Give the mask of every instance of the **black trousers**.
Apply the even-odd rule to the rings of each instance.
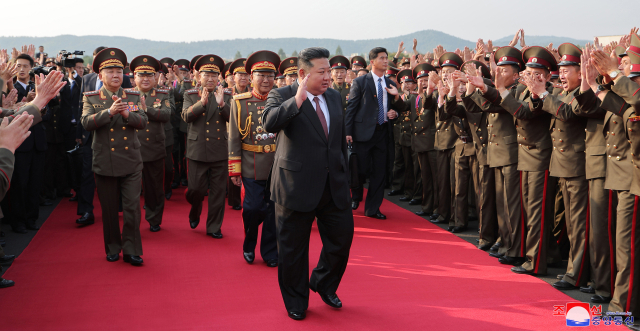
[[[45,169],[44,181],[41,192],[42,197],[46,199],[54,199],[59,196],[70,191],[70,186],[69,182],[70,172],[69,174],[70,167],[66,153],[65,143],[48,143],[48,147],[46,152],[45,163],[47,166]]]
[[[257,242],[260,224],[262,224],[262,230],[260,248],[261,255],[264,261],[274,260],[278,258],[275,219],[275,204],[265,196],[266,180],[257,180],[250,178],[242,177],[243,184],[245,189],[245,194],[242,213],[245,235],[243,246],[243,252],[254,252]],[[240,186],[232,185],[238,188]]]
[[[227,202],[229,206],[238,206],[242,204],[241,193],[241,187],[234,185],[232,181],[230,176],[227,182]]]
[[[369,141],[353,141],[353,150],[358,154],[360,183],[364,183],[364,180],[369,173],[369,182],[368,193],[365,202],[364,213],[368,216],[374,215],[378,212],[384,196],[385,179],[387,174],[387,163],[388,129],[386,125],[382,125],[374,133],[372,137]],[[361,201],[363,194],[363,187],[361,186],[352,190],[352,199],[356,201]]]
[[[308,307],[309,289],[322,293],[335,293],[346,269],[354,231],[354,223],[352,211],[349,207],[342,210],[336,207],[332,197],[328,177],[323,194],[317,207],[309,212],[302,212],[289,209],[279,204],[275,204],[275,210],[278,246],[278,279],[285,306],[288,311],[304,312]],[[309,280],[309,242],[312,225],[315,218],[317,218],[317,224],[323,246],[318,263]]]
[[[171,146],[166,146],[166,151],[167,155],[164,159],[164,176],[163,189],[165,194],[172,192],[171,185],[173,178],[173,162],[172,151],[174,145],[169,145]]]
[[[187,170],[185,154],[186,152],[186,133],[182,132],[178,128],[174,127],[174,137],[173,158],[174,170],[173,183],[180,183],[181,180],[187,180]]]
[[[11,186],[8,192],[8,198],[9,208],[3,209],[5,216],[14,228],[21,225],[26,226],[27,224],[34,225],[39,216],[40,191],[45,169],[46,151],[39,151],[35,150],[27,152],[16,152],[14,170],[11,181]]]
[[[89,141],[81,147],[82,151],[82,174],[81,178],[80,191],[78,194],[78,201],[77,214],[82,215],[85,213],[93,214],[94,205],[93,207],[94,194],[96,187],[94,175],[92,168],[92,152],[91,141]]]

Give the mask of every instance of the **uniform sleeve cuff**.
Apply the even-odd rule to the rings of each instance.
[[[228,169],[230,178],[231,177],[241,176],[242,172],[241,171],[241,157],[237,156],[233,156],[235,157],[229,157],[228,164]]]

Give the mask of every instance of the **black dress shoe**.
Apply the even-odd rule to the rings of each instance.
[[[453,233],[458,233],[466,231],[467,227],[461,226],[456,226],[450,231]]]
[[[409,205],[419,205],[423,202],[422,201],[421,199],[412,199],[411,201],[410,199]]]
[[[401,194],[403,192],[400,190],[392,190],[386,194],[388,194],[388,196],[393,196]]]
[[[179,187],[179,183],[177,182],[172,182],[171,185],[171,189],[177,189]]]
[[[492,245],[491,243],[485,243],[484,245],[480,245],[477,247],[481,250],[485,251],[489,250]]]
[[[298,320],[302,320],[306,317],[306,313],[304,312],[302,312],[288,311],[288,315],[291,319]]]
[[[186,180],[182,180],[181,183],[181,185],[187,187],[188,185],[188,181]]]
[[[219,231],[215,233],[208,233],[208,235],[209,235],[216,239],[222,239],[223,237],[222,233],[220,232],[222,231]]]
[[[113,262],[118,261],[119,257],[119,254],[115,254],[113,255],[107,255],[106,259],[108,260],[106,261]]]
[[[448,226],[447,231],[451,232],[454,228],[454,226]]]
[[[19,233],[22,234],[26,234],[28,232],[26,228],[23,224],[19,224],[21,225],[13,226],[12,228],[13,232]]]
[[[2,257],[0,257],[0,264],[5,265],[11,264],[14,260],[15,259],[15,255],[5,255]]]
[[[242,206],[240,205],[236,205],[231,208],[234,210],[241,210],[242,208]]]
[[[73,202],[77,202],[79,200],[77,194],[76,195],[70,198],[69,201]]]
[[[595,294],[595,290],[591,285],[584,287],[580,287],[579,290],[584,293],[586,293]]]
[[[406,197],[403,197],[399,198],[399,201],[404,201],[402,202],[410,201],[411,199],[411,198],[404,196]]]
[[[76,220],[76,223],[82,225],[89,225],[94,224],[95,220],[94,215],[91,213],[85,213],[82,217]]]
[[[15,283],[14,281],[1,278],[0,279],[0,288],[5,288],[10,287],[15,285]]]
[[[27,223],[26,228],[30,230],[38,230],[41,228],[35,224],[35,222],[32,223]]]
[[[530,271],[526,269],[521,266],[515,266],[511,268],[511,271],[515,273],[522,274],[537,275],[532,271]]]
[[[352,201],[352,210],[354,210],[358,209],[359,205],[359,201]]]
[[[199,219],[197,220],[189,220],[189,222],[191,229],[195,229],[198,225],[199,223]]]
[[[376,214],[370,215],[365,215],[368,217],[379,219],[386,219],[386,216],[383,214],[379,212],[381,211],[377,211]]]
[[[504,264],[518,266],[525,262],[524,258],[523,257],[519,257],[501,256],[498,261],[502,264]]]
[[[140,265],[143,263],[143,259],[139,256],[135,256],[131,255],[123,254],[123,261],[129,263],[133,265]]]
[[[577,289],[578,287],[573,285],[570,283],[566,281],[562,280],[559,281],[553,284],[553,287],[560,290],[570,290]]]
[[[490,251],[495,252],[497,252],[502,245],[501,242],[496,242],[490,249]]]
[[[338,297],[337,294],[333,293],[334,294],[328,294],[318,293],[323,301],[328,305],[334,308],[342,308],[342,303]]]
[[[40,206],[49,206],[53,205],[53,202],[51,200],[47,199],[45,199],[44,202],[40,203]]]
[[[266,261],[267,266],[273,268],[278,266],[278,261],[274,259],[272,260],[270,260]]]
[[[504,254],[502,253],[495,252],[491,252],[490,251],[489,256],[496,258],[500,258],[504,256]]]
[[[161,229],[160,225],[150,225],[150,231],[153,232],[157,232],[161,230]]]
[[[416,215],[425,217],[429,217],[433,214],[422,211],[419,211],[414,213],[416,214]]]
[[[557,274],[557,279],[560,280],[562,280],[564,278],[564,274],[559,274],[558,276]]]
[[[612,299],[612,297],[606,297],[599,295],[595,295],[590,298],[591,302],[596,303],[609,303]]]
[[[166,201],[167,200],[169,200],[172,196],[172,191],[169,191],[169,192],[165,194]]]
[[[255,253],[253,252],[243,252],[243,254],[244,258],[247,263],[252,264],[254,261],[255,257]]]

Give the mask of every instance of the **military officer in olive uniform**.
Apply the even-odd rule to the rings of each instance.
[[[187,186],[187,173],[185,153],[186,153],[186,139],[187,125],[181,115],[183,107],[183,96],[185,91],[194,88],[196,83],[189,78],[190,66],[189,60],[183,59],[179,59],[174,62],[174,72],[177,79],[173,83],[173,88],[175,104],[175,108],[171,118],[171,123],[174,129],[174,140],[173,157],[174,171],[173,182],[170,188],[175,189],[180,185]]]
[[[351,67],[353,71],[353,72],[357,72],[366,68],[367,66],[367,61],[361,56],[355,56],[351,58]]]
[[[548,243],[551,232],[554,209],[555,190],[557,186],[557,180],[549,175],[549,166],[552,148],[552,143],[549,127],[551,120],[551,115],[534,106],[533,101],[539,99],[524,84],[518,84],[516,88],[507,90],[505,86],[498,89],[502,98],[500,105],[515,117],[518,143],[518,169],[521,173],[521,184],[522,206],[526,220],[526,227],[522,234],[526,240],[522,244],[526,251],[523,265],[511,268],[513,272],[525,274],[546,274],[547,268],[547,253]],[[550,81],[550,71],[557,70],[557,63],[554,57],[546,48],[534,46],[526,49],[523,55],[526,68],[523,75],[544,82],[548,91],[552,91]]]
[[[488,141],[487,146],[487,159],[489,166],[495,170],[495,191],[496,211],[500,236],[500,246],[497,252],[490,252],[490,256],[499,258],[500,263],[513,265],[520,264],[525,253],[524,246],[524,216],[522,212],[520,188],[520,174],[518,170],[518,155],[517,132],[512,115],[500,105],[501,97],[497,89],[492,87],[483,79],[478,76],[477,80],[469,78],[473,85],[473,93],[463,96],[463,102],[474,102],[480,110],[491,113],[487,116]],[[507,46],[497,50],[495,54],[495,60],[501,80],[501,86],[506,86],[507,90],[513,89],[517,86],[516,82],[522,65],[522,55],[520,50]],[[467,111],[473,111],[474,108],[467,107]]]
[[[392,120],[394,139],[395,142],[396,138],[400,147],[400,154],[403,159],[404,169],[404,178],[402,179],[404,190],[404,196],[399,199],[401,201],[409,201],[409,205],[417,205],[422,203],[422,182],[420,174],[420,168],[417,153],[413,150],[411,142],[412,122],[410,118],[411,111],[416,109],[417,92],[415,90],[416,83],[413,77],[413,72],[409,69],[401,70],[397,75],[397,79],[401,86],[403,93],[401,97],[404,101],[406,105],[406,111],[398,113],[398,117]]]
[[[259,225],[262,224],[260,251],[262,257],[269,267],[276,267],[278,258],[275,221],[275,205],[269,198],[266,184],[273,162],[276,148],[275,141],[275,134],[266,132],[262,124],[262,115],[268,94],[273,86],[275,77],[280,61],[278,54],[268,51],[258,51],[249,56],[245,65],[246,72],[251,72],[253,88],[251,92],[234,95],[229,123],[229,176],[237,187],[244,186],[245,192],[242,215],[244,224],[245,236],[243,247],[243,254],[246,261],[251,264],[255,258],[255,249],[257,242]]]
[[[88,131],[94,131],[92,144],[93,154],[93,170],[95,174],[97,190],[102,210],[105,249],[108,261],[113,262],[118,260],[120,251],[123,251],[123,261],[136,265],[143,263],[141,238],[139,228],[141,216],[139,197],[140,197],[142,172],[143,165],[137,131],[145,129],[148,119],[145,112],[146,104],[135,89],[124,90],[120,87],[123,77],[124,65],[127,61],[126,56],[120,49],[106,48],[96,55],[93,64],[93,71],[99,73],[103,86],[97,91],[85,93],[83,99],[83,113],[81,119],[83,127]],[[118,214],[120,204],[121,196],[123,213],[123,227],[121,235]]]
[[[165,138],[165,145],[166,153],[164,167],[164,184],[163,182],[165,197],[168,201],[172,195],[172,190],[171,186],[173,181],[174,168],[173,167],[173,155],[172,155],[174,143],[173,127],[170,120],[164,124]],[[161,64],[160,69],[156,74],[156,82],[164,81],[163,85],[158,82],[157,89],[167,90],[170,103],[170,117],[176,112],[175,100],[174,95],[175,93],[173,85],[173,81],[160,79],[160,75],[165,75],[166,78],[169,74],[169,63],[165,64]]]
[[[278,69],[279,73],[285,76],[285,85],[287,86],[291,85],[298,79],[297,62],[298,62],[297,57],[290,57],[281,61],[280,65]]]
[[[227,179],[228,174],[227,169],[228,149],[226,135],[226,123],[229,119],[229,106],[224,103],[224,92],[222,86],[218,86],[218,78],[225,62],[217,55],[209,54],[201,57],[194,63],[194,69],[199,73],[200,87],[185,91],[182,118],[188,123],[187,146],[186,156],[188,160],[188,189],[185,197],[191,205],[189,216],[189,222],[192,229],[198,226],[202,209],[202,203],[208,188],[208,211],[206,229],[207,234],[220,240],[223,236],[220,230],[224,215],[224,203]]]
[[[401,152],[395,151],[402,149],[395,138],[395,125],[393,130],[389,130],[388,150],[387,157],[387,172],[386,181],[387,179],[386,187],[390,187],[392,189],[386,194],[389,196],[398,195],[403,193],[404,165]],[[396,76],[399,71],[398,69],[390,65],[385,73],[385,77],[388,78],[398,86]],[[394,173],[396,163],[399,164],[402,172],[398,174]],[[351,71],[347,70],[347,75]]]
[[[345,56],[338,55],[330,59],[331,73],[332,81],[331,88],[341,93],[343,107],[343,111],[346,111],[350,89],[350,84],[345,82],[347,71],[351,68],[348,60]]]
[[[136,88],[145,99],[148,122],[144,130],[138,130],[138,138],[142,147],[140,151],[143,162],[142,174],[144,187],[145,211],[145,218],[149,223],[151,232],[160,231],[164,209],[164,166],[166,154],[164,124],[169,122],[171,114],[171,104],[169,100],[169,90],[154,88],[157,84],[156,75],[163,65],[153,57],[146,55],[142,55],[133,59],[130,64],[130,68],[134,72],[136,83]]]
[[[434,148],[434,143],[436,130],[435,125],[435,112],[438,110],[431,104],[425,106],[426,93],[428,88],[429,80],[429,72],[436,71],[434,67],[426,62],[415,67],[412,74],[416,78],[418,86],[418,94],[415,101],[416,106],[411,107],[410,119],[412,123],[411,130],[411,145],[413,150],[417,153],[418,157],[420,172],[420,179],[422,183],[422,197],[421,210],[416,213],[416,215],[430,217],[434,215],[437,218],[436,210],[438,206],[437,166],[436,161],[437,154]]]
[[[579,90],[581,82],[580,59],[582,53],[578,47],[569,43],[559,45],[558,51],[562,59],[559,64],[560,78],[563,88],[554,90],[552,95],[543,87],[531,92],[539,96],[543,110],[553,115],[550,126],[550,130],[553,146],[549,168],[551,176],[558,177],[563,195],[565,206],[566,227],[570,242],[570,252],[567,270],[562,279],[552,285],[561,290],[575,289],[580,286],[585,286],[589,280],[590,265],[588,255],[587,242],[589,235],[589,228],[587,223],[588,195],[588,183],[586,179],[585,164],[585,147],[587,119],[574,114],[573,108],[580,106],[575,100],[576,94]]]

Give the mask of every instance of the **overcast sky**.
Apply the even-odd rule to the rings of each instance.
[[[430,1],[386,0],[352,1],[348,0],[300,1],[285,0],[271,1],[245,0],[187,0],[183,1],[153,0],[148,1],[122,0],[63,2],[34,0],[28,1],[3,1],[0,36],[54,36],[64,34],[122,36],[160,41],[195,41],[219,39],[300,37],[310,38],[365,39],[392,37],[427,29],[438,30],[467,40],[496,39],[513,34],[520,28],[524,28],[526,35],[546,35],[590,39],[594,36],[627,34],[634,24],[640,24],[636,14],[640,11],[640,0],[524,1],[503,0],[481,1],[462,0],[439,2]],[[21,14],[27,17],[30,24],[25,25]]]

